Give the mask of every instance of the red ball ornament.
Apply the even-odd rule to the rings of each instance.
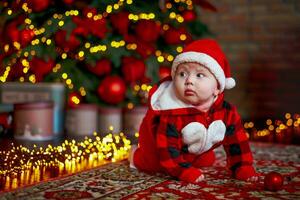
[[[140,40],[147,42],[153,42],[157,40],[160,34],[160,24],[156,22],[153,20],[141,20],[137,23],[136,30],[136,34]]]
[[[95,65],[96,66],[89,65],[87,66],[89,71],[90,71],[95,74],[99,76],[107,75],[111,73],[112,68],[111,65],[111,61],[108,59],[105,58],[98,60]]]
[[[191,10],[187,10],[183,12],[182,15],[185,21],[187,22],[194,21],[195,20],[197,16],[195,12]]]
[[[21,31],[20,34],[20,40],[21,44],[23,47],[29,44],[34,37],[35,35],[33,30],[27,29],[25,29]]]
[[[169,29],[165,31],[163,36],[167,44],[171,44],[171,45],[183,43],[189,43],[192,39],[191,35],[190,34],[187,30],[183,27],[177,29],[172,27],[169,28]]]
[[[49,4],[50,4],[50,0],[27,0],[29,7],[35,12],[40,12],[48,8]]]
[[[122,78],[116,75],[112,76],[109,76],[103,79],[103,80],[98,87],[98,94],[102,100],[108,103],[113,104],[117,104],[123,101],[125,97],[126,89],[125,83]]]
[[[129,13],[127,12],[118,12],[120,13],[112,14],[110,17],[112,25],[120,34],[125,35],[128,33],[128,29],[129,25],[130,22],[128,17]]]
[[[155,50],[155,47],[153,43],[136,40],[138,41],[135,42],[137,46],[136,51],[136,52],[140,54],[143,59],[145,59],[151,55],[154,54]]]
[[[160,80],[166,77],[171,75],[171,68],[167,66],[160,66],[159,69],[159,76]]]
[[[122,71],[126,82],[132,83],[136,82],[140,80],[145,76],[146,68],[146,67],[143,61],[135,58],[133,57],[123,57],[122,60]]]
[[[275,191],[282,189],[283,184],[284,180],[283,176],[279,173],[275,172],[271,172],[267,174],[264,179],[264,186],[266,190]]]
[[[35,75],[36,77],[36,81],[39,82],[43,81],[44,76],[51,72],[54,66],[55,66],[55,61],[50,58],[46,60],[39,58],[35,57],[34,56],[30,62],[31,70]]]
[[[76,36],[76,35],[72,33],[67,37],[67,32],[65,30],[61,30],[57,32],[56,31],[55,37],[55,41],[56,45],[60,47],[66,52],[74,50],[79,46],[80,46],[80,41]]]
[[[17,22],[13,22],[9,23],[6,27],[5,32],[6,32],[6,36],[10,41],[11,42],[15,42],[19,41],[19,33],[20,35],[19,31],[20,32],[17,27],[18,26]]]

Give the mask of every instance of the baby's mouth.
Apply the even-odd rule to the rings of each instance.
[[[195,91],[194,91],[190,89],[187,89],[184,91],[184,95],[187,96],[194,96],[195,95]]]

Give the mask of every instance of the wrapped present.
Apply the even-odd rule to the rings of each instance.
[[[64,117],[65,101],[66,97],[65,92],[65,86],[61,83],[34,83],[36,84],[28,83],[11,82],[7,82],[0,85],[0,104],[7,105],[11,105],[20,103],[24,103],[46,101],[53,101],[53,133],[55,137],[61,136],[64,131]]]
[[[22,103],[14,104],[13,127],[14,136],[16,139],[33,140],[52,140],[55,136],[53,132],[53,102],[42,101],[38,102]]]
[[[66,118],[65,129],[66,127],[66,134],[69,136],[89,136],[93,135],[94,132],[97,132],[98,118],[98,106],[94,104],[79,104],[79,105],[72,107],[71,107],[67,109]]]

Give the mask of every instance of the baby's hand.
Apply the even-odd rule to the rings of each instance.
[[[204,180],[204,175],[202,173],[196,180],[195,182],[198,183]]]

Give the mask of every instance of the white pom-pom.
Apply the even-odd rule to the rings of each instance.
[[[235,87],[236,83],[234,79],[230,77],[231,78],[226,78],[225,85],[225,89],[233,89],[231,88]]]

